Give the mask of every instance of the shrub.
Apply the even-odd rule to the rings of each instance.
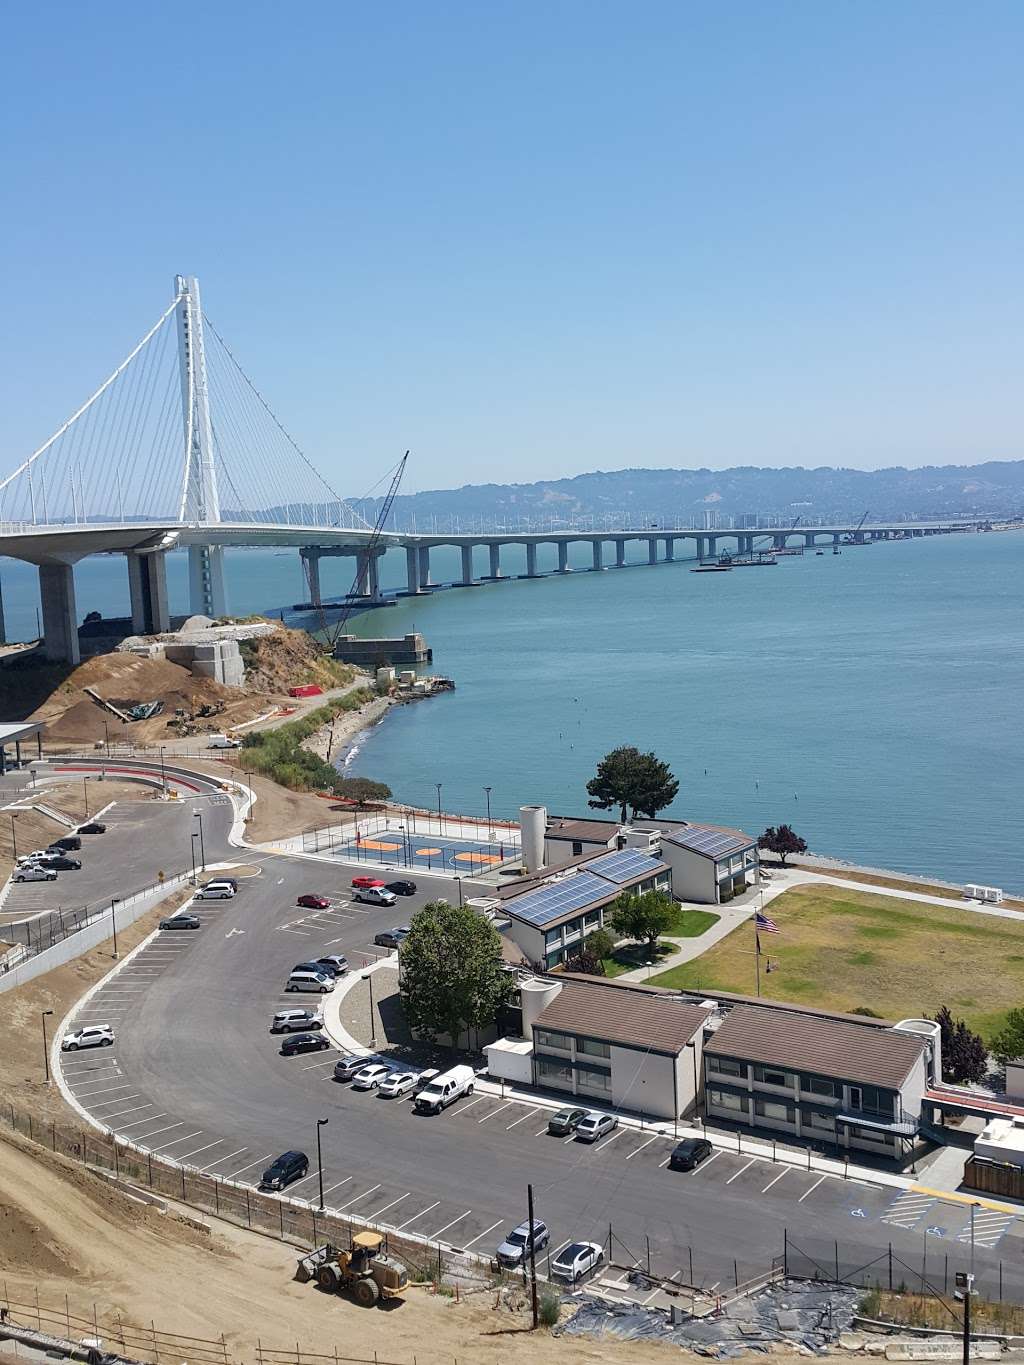
[[[546,1287],[540,1292],[538,1305],[539,1311],[539,1318],[542,1325],[549,1327],[557,1325],[560,1315],[560,1298],[557,1292],[551,1287]]]
[[[302,747],[303,742],[343,713],[356,710],[376,695],[370,688],[359,688],[309,713],[304,717],[273,730],[247,734],[243,742],[245,765],[249,770],[268,777],[291,790],[326,790],[337,796],[350,796],[355,800],[387,799],[392,793],[385,784],[362,779],[344,777],[330,764]]]
[[[874,1018],[878,1018],[882,1017],[874,1010],[867,1006],[856,1006],[851,1012],[852,1014],[865,1017]]]

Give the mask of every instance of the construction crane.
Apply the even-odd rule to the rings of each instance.
[[[853,532],[845,538],[843,543],[847,545],[854,545],[868,543],[859,541],[857,537],[863,526],[869,513],[869,509],[866,509]]]
[[[341,612],[333,625],[328,623],[326,610],[321,599],[317,606],[325,653],[332,654],[340,637],[344,633],[354,602],[354,598],[358,595],[362,573],[358,566],[361,557],[357,557],[357,569],[351,585],[342,605]],[[364,551],[368,558],[374,554],[379,544],[401,482],[410,453],[407,449],[396,469],[387,494],[382,503]],[[312,598],[312,590],[308,566],[304,559],[303,565],[309,591]]]

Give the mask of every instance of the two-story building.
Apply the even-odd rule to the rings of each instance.
[[[869,1151],[888,1158],[897,1158],[916,1137],[932,1062],[930,1041],[917,1021],[907,1021],[907,1026],[877,1026],[865,1021],[846,1020],[814,1011],[789,1010],[779,1004],[769,1009],[741,1005],[730,1010],[705,1044],[705,1103],[708,1122],[726,1120],[848,1150]]]

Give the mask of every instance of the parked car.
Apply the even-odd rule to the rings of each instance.
[[[78,827],[78,834],[102,834],[106,832],[106,824],[96,821],[91,821]]]
[[[415,894],[417,889],[415,882],[410,880],[397,880],[386,883],[386,889],[397,895],[404,896],[411,896]]]
[[[357,888],[384,887],[385,883],[383,879],[367,875],[360,875],[353,878],[351,882],[352,888]]]
[[[409,932],[408,928],[399,927],[391,930],[379,931],[374,938],[374,945],[396,950]]]
[[[398,1097],[410,1093],[414,1090],[417,1079],[417,1073],[408,1071],[394,1071],[378,1082],[378,1093],[382,1096],[390,1098]]]
[[[197,916],[189,914],[178,914],[161,920],[158,927],[162,930],[190,930],[202,928],[202,922]]]
[[[384,886],[361,888],[353,893],[352,900],[360,902],[380,906],[391,906],[397,903],[397,897],[394,892],[390,891]]]
[[[320,910],[329,908],[331,902],[325,897],[310,893],[306,893],[298,896],[296,904],[300,907]]]
[[[81,860],[62,854],[47,854],[37,860],[40,866],[57,870],[80,870],[82,866]]]
[[[286,992],[309,991],[327,993],[334,989],[334,978],[318,968],[314,970],[305,969],[293,970],[290,974],[285,988]]]
[[[586,1142],[595,1142],[618,1127],[618,1119],[615,1115],[590,1112],[575,1126],[575,1137]]]
[[[531,1243],[534,1252],[538,1254],[547,1244],[550,1237],[549,1230],[543,1221],[534,1218],[532,1225],[526,1221],[513,1229],[496,1249],[496,1258],[501,1265],[512,1268],[520,1267],[530,1257]]]
[[[81,838],[76,835],[69,835],[60,837],[52,842],[50,848],[66,851],[78,851],[82,848]]]
[[[61,1051],[73,1051],[88,1047],[99,1046],[109,1046],[113,1044],[115,1035],[110,1025],[95,1025],[82,1028],[67,1034],[63,1038],[61,1044]]]
[[[362,1067],[352,1078],[352,1088],[360,1090],[368,1090],[376,1088],[385,1078],[391,1074],[391,1068],[384,1064],[378,1063]]]
[[[308,1009],[290,1009],[276,1012],[273,1017],[270,1029],[270,1033],[281,1033],[295,1031],[317,1030],[322,1028],[322,1021]]]
[[[335,976],[340,976],[345,974],[349,968],[349,964],[347,959],[344,955],[338,954],[333,955],[326,955],[315,960],[316,964],[325,970],[329,970],[333,972]]]
[[[374,1054],[362,1056],[357,1056],[350,1054],[343,1054],[335,1064],[334,1071],[334,1079],[341,1081],[350,1081],[359,1071],[372,1064],[382,1062],[381,1058]]]
[[[58,872],[51,868],[29,863],[18,868],[13,879],[16,882],[51,881],[57,880]]]
[[[235,896],[236,890],[226,882],[221,881],[208,883],[199,889],[193,898],[202,900],[229,899]]]
[[[573,1285],[584,1275],[595,1269],[604,1258],[604,1251],[600,1244],[592,1242],[572,1242],[561,1249],[551,1261],[551,1272],[553,1276],[569,1280]]]
[[[282,1154],[264,1171],[259,1184],[260,1189],[274,1191],[281,1190],[294,1181],[303,1178],[308,1172],[309,1163],[306,1154],[300,1151],[292,1150]]]
[[[280,1051],[285,1056],[307,1052],[328,1049],[331,1045],[330,1040],[321,1032],[304,1032],[291,1034],[282,1040]]]
[[[547,1130],[549,1134],[560,1136],[567,1136],[576,1129],[578,1125],[587,1115],[588,1111],[582,1108],[567,1108],[557,1111],[548,1121]]]
[[[713,1148],[711,1142],[702,1138],[688,1138],[679,1142],[670,1155],[668,1164],[670,1169],[689,1171],[694,1169],[713,1154]]]
[[[45,858],[48,854],[44,848],[18,857],[17,862],[18,866],[38,864],[40,860]]]
[[[223,885],[229,886],[233,891],[237,893],[239,888],[238,880],[232,877],[218,875],[210,884]]]

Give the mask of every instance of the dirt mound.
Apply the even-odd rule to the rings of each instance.
[[[302,630],[279,626],[273,634],[242,642],[241,648],[246,667],[246,687],[248,691],[266,694],[285,694],[290,687],[315,684],[327,689],[346,684],[354,675],[354,670],[324,654],[311,635]]]

